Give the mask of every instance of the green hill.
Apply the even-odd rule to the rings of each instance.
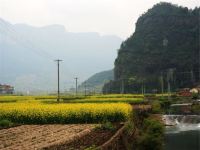
[[[109,71],[105,71],[97,73],[92,76],[82,83],[81,86],[78,87],[81,88],[83,91],[85,84],[86,84],[88,91],[93,91],[95,90],[97,92],[101,92],[102,90],[103,85],[111,80],[113,80],[114,79],[114,75],[113,70],[107,70]]]

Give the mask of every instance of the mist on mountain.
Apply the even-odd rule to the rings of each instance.
[[[6,83],[11,84],[15,87],[16,91],[27,91],[31,92],[46,91],[56,91],[57,67],[54,60],[58,58],[63,60],[60,66],[61,82],[62,91],[75,85],[74,77],[79,77],[79,83],[95,73],[113,68],[114,64],[113,63],[117,55],[117,50],[120,46],[122,39],[113,35],[101,35],[98,33],[93,32],[79,33],[75,33],[67,31],[64,26],[58,24],[41,27],[35,27],[25,24],[12,24],[0,18],[0,83]]]

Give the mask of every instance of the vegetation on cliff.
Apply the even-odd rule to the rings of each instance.
[[[161,88],[161,81],[164,81],[164,89],[167,90],[167,83],[169,81],[173,90],[183,87],[189,87],[198,83],[199,79],[199,66],[200,28],[200,8],[190,9],[167,3],[162,2],[150,9],[139,18],[136,24],[135,33],[122,43],[120,48],[118,51],[118,56],[115,61],[114,76],[114,81],[107,83],[104,87],[104,93],[109,86],[111,93],[119,93],[123,84],[125,93],[137,92],[141,91],[141,86],[145,86],[146,91],[152,92],[152,88],[158,92]]]

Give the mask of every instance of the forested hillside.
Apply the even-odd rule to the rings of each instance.
[[[92,91],[95,90],[95,92],[101,92],[102,90],[103,85],[111,80],[115,79],[114,78],[114,74],[113,69],[112,70],[104,71],[97,73],[92,76],[82,83],[79,87],[80,89],[84,90],[85,86],[86,84],[86,86],[88,90],[88,91]]]
[[[117,93],[123,90],[127,93],[132,92],[141,92],[141,87],[146,88],[145,90],[149,92],[161,90],[161,83],[164,82],[164,89],[167,90],[167,85],[169,82],[173,91],[179,88],[196,86],[199,81],[199,63],[200,59],[199,51],[200,39],[199,41],[200,33],[199,31],[200,27],[200,8],[196,8],[192,10],[185,7],[181,7],[167,3],[159,3],[140,16],[137,22],[135,32],[127,40],[122,43],[120,48],[118,51],[118,56],[115,61],[114,76],[114,81],[107,83],[104,87],[104,93],[109,86],[110,92]]]

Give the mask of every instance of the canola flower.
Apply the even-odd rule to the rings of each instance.
[[[89,97],[93,99],[94,98],[144,98],[144,95],[142,94],[110,94],[106,95],[97,95],[91,96]]]
[[[9,96],[2,96],[1,94],[0,98],[0,102],[13,102],[22,101],[34,99],[32,96],[11,96],[13,95]]]
[[[78,104],[80,103],[72,104],[44,104],[39,102],[31,103],[33,102],[27,103],[22,102],[20,103],[1,103],[0,106],[0,119],[8,119],[14,122],[20,123],[31,124],[57,123],[98,123],[107,120],[113,122],[125,121],[129,118],[132,110],[131,106],[129,104],[119,103],[102,103],[98,104],[90,103]]]
[[[104,98],[95,97],[89,98],[91,97],[83,99],[78,99],[70,100],[63,98],[64,102],[73,103],[142,103],[144,100],[144,98],[120,98],[122,97],[116,98],[114,98],[110,97],[112,98],[107,97],[109,98],[102,97]]]
[[[110,103],[118,102],[125,103],[123,102],[131,103],[143,101],[144,97],[143,95],[131,94],[110,94],[108,95],[100,95],[86,96],[88,97],[82,96],[76,97],[72,95],[65,95],[61,96],[61,100],[62,98],[66,103],[67,101],[72,102],[79,102],[79,100],[82,104],[84,102],[89,103],[93,103],[98,102],[102,103],[107,102],[112,102]],[[10,95],[6,96],[0,96],[0,103],[13,102],[21,102],[37,100],[38,101],[52,101],[56,100],[57,96],[53,95],[49,95],[33,96],[19,96]]]

